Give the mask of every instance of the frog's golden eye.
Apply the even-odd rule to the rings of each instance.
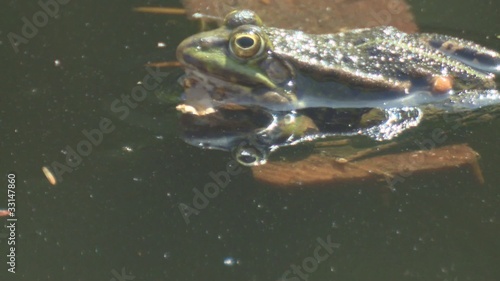
[[[261,54],[265,45],[263,41],[262,37],[255,33],[251,32],[246,32],[242,33],[237,33],[232,36],[230,42],[230,49],[232,53],[236,56],[240,58],[245,59],[257,56]]]

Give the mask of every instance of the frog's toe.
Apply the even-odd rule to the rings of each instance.
[[[493,73],[500,73],[500,55],[498,52],[491,50],[469,41],[445,35],[435,34],[420,34],[419,39],[447,55],[471,67],[481,71]]]

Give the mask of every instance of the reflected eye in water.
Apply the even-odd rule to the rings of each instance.
[[[252,145],[246,142],[236,147],[233,151],[233,156],[241,165],[248,166],[253,166],[262,165],[266,163],[268,158],[268,153]]]
[[[264,43],[262,37],[257,34],[253,32],[239,32],[241,33],[236,33],[232,35],[229,46],[232,53],[237,57],[243,59],[251,58],[257,56],[261,54],[264,48]]]
[[[294,124],[295,122],[295,113],[293,114],[289,114],[285,115],[284,120],[285,125],[287,125]]]

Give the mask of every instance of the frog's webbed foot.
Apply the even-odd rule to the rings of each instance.
[[[422,34],[417,34],[418,39],[449,56],[470,66],[471,67],[484,72],[495,73],[500,73],[500,55],[499,53],[469,41],[445,35],[424,33]]]
[[[357,134],[365,135],[375,140],[379,141],[383,141],[390,140],[402,133],[404,131],[419,124],[422,118],[423,114],[420,108],[413,107],[405,107],[401,108],[390,108],[384,110],[385,115],[385,121],[378,125],[365,129]]]

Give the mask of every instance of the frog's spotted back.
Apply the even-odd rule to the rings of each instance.
[[[418,38],[431,46],[452,57],[474,68],[484,72],[500,73],[500,55],[496,52],[469,41],[445,35],[437,34],[420,34]]]
[[[331,81],[335,81],[365,89],[372,94],[377,90],[399,91],[403,94],[409,94],[421,91],[432,92],[432,83],[435,77],[450,77],[453,82],[453,90],[472,89],[488,89],[495,88],[494,77],[490,72],[499,70],[499,54],[466,40],[446,36],[430,34],[406,34],[392,27],[378,27],[370,29],[360,29],[338,34],[318,35],[310,35],[297,31],[267,28],[268,36],[273,42],[274,52],[283,57],[286,61],[291,62],[304,73],[318,77],[329,77]]]

